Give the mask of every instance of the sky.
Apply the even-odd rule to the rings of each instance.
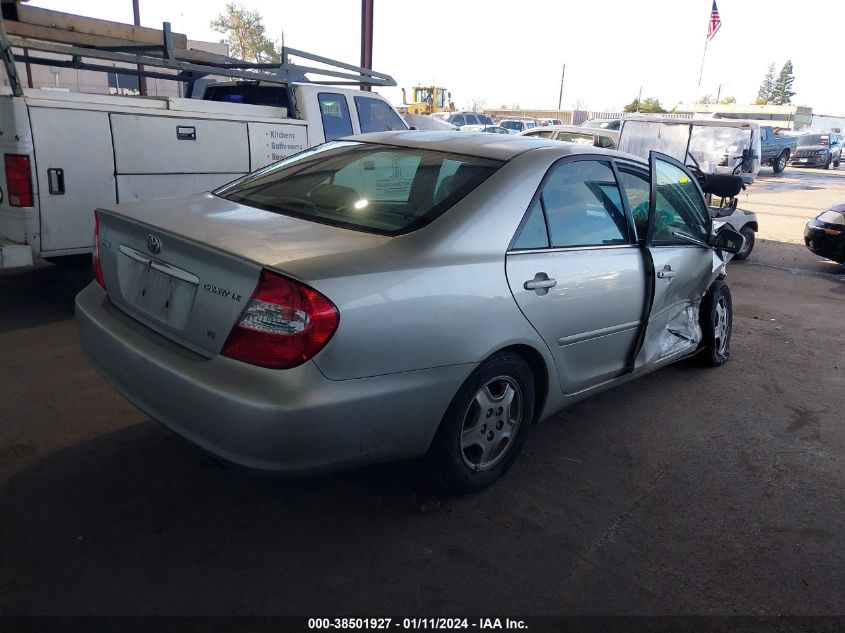
[[[478,101],[489,107],[557,108],[562,66],[566,64],[562,106],[598,111],[618,111],[638,95],[658,98],[665,108],[695,100],[697,95],[732,96],[740,103],[752,103],[769,65],[775,63],[777,73],[788,58],[794,66],[793,103],[812,107],[815,114],[845,115],[845,79],[840,71],[845,47],[845,3],[841,0],[717,0],[722,26],[707,47],[700,92],[698,85],[712,0],[603,0],[596,2],[458,0],[448,3],[428,3],[399,0],[375,0],[373,69],[393,75],[399,86],[377,90],[397,105],[402,100],[400,88],[429,83],[447,87],[459,109]],[[296,2],[273,0],[239,0],[241,4],[262,14],[268,36],[292,47],[350,63],[359,64],[361,0],[311,0]],[[173,30],[196,40],[219,41],[223,35],[213,32],[208,23],[224,10],[225,0],[140,0],[141,25],[160,28],[163,21],[171,22]],[[132,0],[30,0],[30,5],[122,22],[133,22]]]

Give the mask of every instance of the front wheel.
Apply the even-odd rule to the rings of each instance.
[[[470,492],[486,487],[502,477],[515,460],[525,441],[534,416],[535,394],[532,373],[526,361],[516,353],[506,352],[493,356],[480,365],[463,384],[449,405],[426,457],[428,469],[437,487],[449,492]]]
[[[740,231],[745,240],[742,250],[734,255],[734,260],[744,260],[750,255],[754,247],[756,239],[756,235],[753,229],[749,226],[745,226]]]
[[[831,155],[828,155],[827,160],[825,164],[824,169],[828,169],[828,171],[831,167],[832,159]]]
[[[783,172],[787,165],[788,161],[788,153],[784,152],[777,158],[773,164],[773,169],[774,173],[778,174]]]
[[[717,280],[711,286],[701,303],[699,319],[703,334],[702,346],[698,358],[703,365],[713,367],[723,365],[728,359],[730,352],[730,345],[732,329],[732,300],[730,291],[727,285],[722,281]]]

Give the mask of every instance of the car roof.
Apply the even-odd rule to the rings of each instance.
[[[549,139],[525,137],[514,135],[506,137],[483,132],[439,131],[428,131],[409,130],[403,131],[370,133],[346,137],[343,140],[408,147],[461,154],[496,160],[507,161],[524,152],[541,149],[552,149],[557,156],[562,157],[569,155],[592,153],[618,157],[644,163],[641,158],[627,153],[584,145],[571,144]]]

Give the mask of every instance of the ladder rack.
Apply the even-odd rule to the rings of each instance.
[[[330,85],[397,86],[396,81],[389,75],[288,47],[281,48],[281,63],[252,63],[230,57],[186,48],[187,37],[172,32],[170,23],[164,22],[161,31],[2,2],[3,18],[0,22],[0,59],[4,66],[14,95],[21,96],[23,91],[15,62],[105,72],[110,72],[183,82],[186,86],[185,96],[191,97],[196,80],[209,76],[283,84],[294,82]],[[132,64],[132,68],[116,68],[112,65],[93,63],[86,59]],[[290,62],[290,55],[325,66],[311,66]],[[31,51],[62,55],[58,59],[33,55]],[[156,35],[160,37],[160,43],[154,43]],[[161,70],[177,71],[175,75]]]

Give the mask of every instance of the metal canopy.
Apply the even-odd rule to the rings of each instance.
[[[0,20],[0,58],[6,70],[14,95],[21,96],[23,91],[14,61],[27,63],[105,72],[112,72],[184,82],[192,86],[197,79],[211,75],[246,80],[283,84],[296,82],[329,85],[397,86],[396,81],[389,75],[292,48],[282,48],[282,63],[254,63],[199,51],[174,48],[170,22],[163,23],[161,45],[139,44],[128,42],[126,46],[84,46],[56,41],[45,41],[10,35]],[[177,71],[176,74],[110,66],[82,61],[87,58]],[[57,59],[13,52],[13,48],[64,55],[66,59]],[[326,66],[308,66],[290,62],[290,55]]]

